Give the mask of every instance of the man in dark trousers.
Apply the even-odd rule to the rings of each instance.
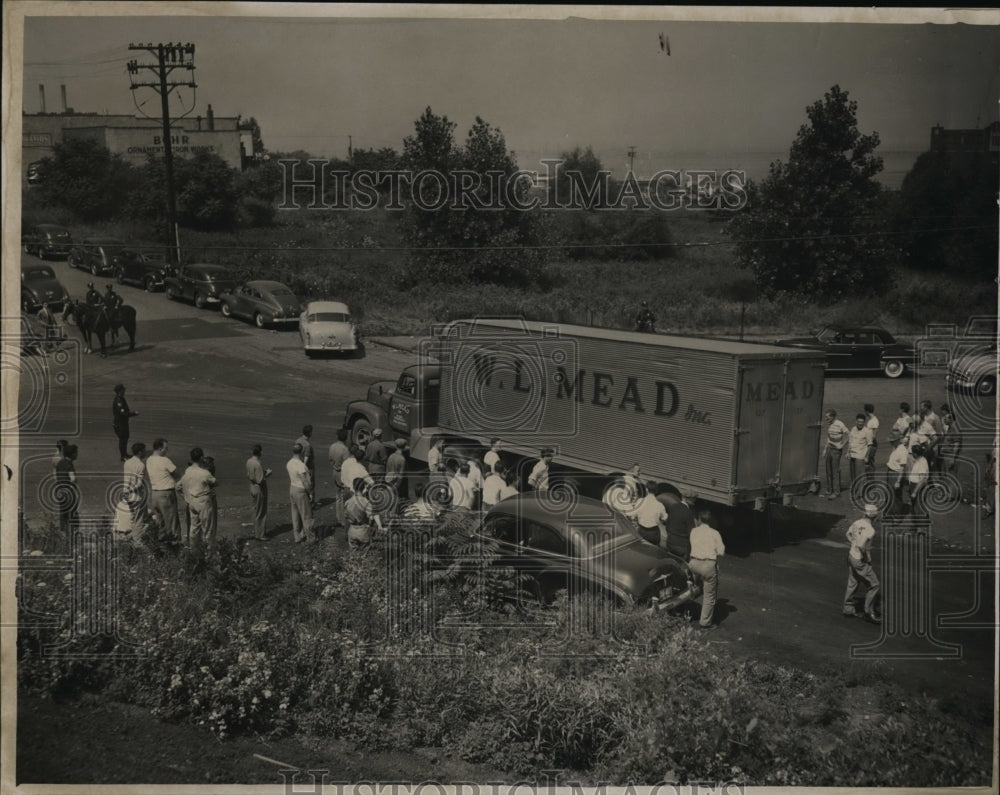
[[[129,421],[131,417],[138,416],[138,412],[131,411],[125,397],[126,387],[122,384],[117,384],[114,388],[115,396],[112,407],[113,417],[113,428],[119,443],[119,451],[122,463],[129,459],[128,449],[128,441],[130,432]]]
[[[655,325],[656,319],[649,307],[647,301],[642,301],[635,322],[635,330],[641,332],[655,333]]]
[[[302,460],[305,464],[308,470],[312,489],[311,496],[311,507],[315,507],[315,490],[317,482],[315,472],[315,459],[313,447],[311,441],[311,437],[313,433],[313,426],[309,424],[302,427],[302,435],[294,442],[302,446]]]
[[[673,554],[687,561],[691,553],[690,533],[696,524],[694,514],[692,509],[696,498],[695,492],[684,488],[681,493],[681,501],[666,505],[668,515],[665,525],[667,540],[667,550]]]
[[[364,463],[369,473],[377,479],[384,476],[386,471],[386,465],[388,454],[386,447],[382,441],[383,431],[379,428],[375,428],[372,433],[372,438],[366,446],[364,456]]]

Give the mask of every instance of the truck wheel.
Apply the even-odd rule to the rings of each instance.
[[[363,448],[372,440],[372,433],[373,429],[371,424],[365,419],[357,419],[353,425],[351,432],[352,442]]]
[[[896,360],[890,360],[885,363],[884,368],[885,375],[890,378],[898,378],[905,372],[905,366],[903,362]]]

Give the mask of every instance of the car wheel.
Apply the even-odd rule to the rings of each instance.
[[[67,258],[67,264],[70,268],[75,269],[78,267],[78,261],[76,256],[71,253]]]
[[[227,302],[222,302],[220,309],[222,315],[228,318],[232,316],[232,312],[230,306]]]
[[[178,295],[175,287],[171,285],[166,285],[165,291],[166,297],[170,300],[174,301],[178,299]]]
[[[46,259],[45,255],[45,251],[43,247],[39,246],[36,253],[37,258],[44,260]]]
[[[265,324],[264,318],[260,312],[255,313],[253,318],[255,325],[259,328],[264,328]]]
[[[196,293],[194,297],[194,303],[196,307],[200,309],[204,309],[206,305],[206,299],[204,295],[200,293]]]
[[[996,392],[996,376],[985,376],[976,383],[976,393],[980,396],[993,396]]]
[[[903,362],[896,360],[891,360],[886,362],[883,368],[886,376],[890,378],[898,378],[905,372],[905,366]]]
[[[115,278],[116,276],[116,281],[118,285],[122,285],[125,283],[124,272],[122,268],[116,270]]]
[[[97,276],[99,275],[99,271],[98,267],[96,263],[93,263],[90,268],[90,272],[93,276]]]
[[[22,312],[27,313],[31,313],[33,306],[33,302],[30,297],[26,295],[22,295],[21,306]]]
[[[351,431],[351,435],[352,441],[363,449],[371,441],[373,428],[367,420],[363,419],[357,419],[353,425]]]
[[[144,287],[147,292],[151,293],[155,292],[156,287],[155,280],[151,278],[147,278],[144,283]]]

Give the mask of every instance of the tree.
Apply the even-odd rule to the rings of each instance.
[[[543,260],[539,249],[531,248],[537,241],[536,215],[518,208],[525,203],[528,184],[512,181],[517,165],[500,130],[477,117],[462,148],[457,147],[453,138],[456,125],[445,116],[436,116],[429,106],[415,124],[416,132],[404,140],[401,165],[409,171],[414,199],[407,209],[404,233],[413,250],[407,281],[498,283],[525,285],[537,279]]]
[[[572,204],[580,207],[583,195],[596,190],[592,207],[605,207],[608,202],[609,183],[599,176],[605,172],[601,161],[589,146],[584,151],[578,146],[571,151],[562,152],[560,156],[561,164],[558,168],[555,181],[551,182],[548,187],[551,202],[563,205]]]
[[[917,269],[946,269],[949,273],[987,279],[995,277],[998,258],[998,222],[997,213],[998,175],[996,161],[990,152],[954,152],[932,151],[921,154],[904,180],[892,216],[892,229],[901,233],[900,246],[906,264]]]
[[[834,301],[846,295],[877,290],[887,284],[889,251],[885,242],[882,188],[874,177],[882,170],[882,159],[874,154],[879,142],[878,134],[861,135],[856,123],[857,103],[848,99],[848,93],[835,84],[819,101],[806,108],[808,123],[801,126],[791,148],[788,163],[772,163],[767,177],[759,184],[751,183],[748,190],[749,204],[730,224],[740,265],[751,270],[761,294],[796,293],[821,302]]]
[[[240,196],[236,181],[237,173],[219,156],[210,152],[199,152],[189,158],[177,158],[174,163],[174,179],[177,201],[177,221],[187,227],[208,230],[228,230],[235,226],[239,217]],[[133,204],[135,214],[157,221],[164,220],[165,214],[166,177],[163,158],[149,156],[141,171],[141,184]]]
[[[71,209],[83,220],[89,222],[113,219],[127,204],[130,190],[136,179],[135,170],[118,155],[113,154],[96,140],[85,138],[72,138],[53,146],[53,154],[42,161],[42,180],[37,189],[42,203]]]

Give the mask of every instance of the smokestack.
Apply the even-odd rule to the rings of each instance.
[[[43,114],[46,112],[44,84],[39,84],[39,88],[40,104],[41,108],[40,112]]]
[[[62,111],[64,114],[68,112],[67,103],[67,98],[66,85],[62,84],[60,87],[61,93],[61,97]]]
[[[207,123],[209,131],[214,131],[214,112],[210,103],[207,107]]]

